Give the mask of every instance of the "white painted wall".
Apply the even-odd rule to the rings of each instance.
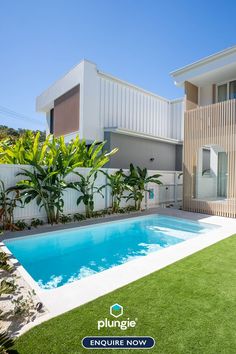
[[[61,78],[54,83],[47,89],[36,98],[36,111],[41,112],[47,112],[53,108],[53,104],[54,100],[58,98],[68,91],[74,87],[79,84],[83,85],[84,69],[85,61],[82,61]],[[95,65],[92,62],[91,65]],[[83,95],[82,98],[83,100]]]
[[[170,101],[170,122],[171,130],[170,134],[172,139],[183,140],[184,138],[184,100],[182,99],[178,99],[180,100],[176,100]]]
[[[163,176],[159,179],[163,182],[163,186],[159,186],[151,183],[148,188],[154,188],[154,199],[149,199],[148,194],[146,198],[143,203],[143,208],[149,208],[163,204],[172,202],[173,203],[182,200],[182,177],[178,178],[180,172],[170,171],[148,171],[149,175],[158,173]],[[1,165],[0,178],[4,183],[6,188],[16,185],[23,177],[17,175],[23,168],[28,169],[32,169],[32,167],[25,165]],[[15,209],[15,220],[21,219],[28,220],[34,218],[39,218],[46,219],[46,214],[42,208],[40,212],[35,200],[23,208],[19,207]],[[84,204],[76,205],[76,201],[80,194],[75,191],[67,189],[64,193],[64,214],[83,213],[84,211]],[[103,192],[104,198],[97,194],[95,197],[95,210],[100,210],[111,206],[111,197],[109,188],[107,187]],[[104,174],[100,173],[96,181],[96,186],[104,185],[106,181]],[[70,174],[67,178],[67,181],[75,181],[79,178],[74,174]],[[89,169],[81,168],[77,170],[82,174],[88,173]],[[117,169],[105,169],[109,173],[114,173]],[[126,206],[125,199],[121,205]],[[127,204],[131,205],[132,201]]]
[[[84,62],[84,78],[82,88],[83,86],[83,98],[80,100],[82,107],[81,106],[82,114],[80,121],[81,128],[80,129],[81,133],[81,137],[91,142],[95,140],[99,141],[103,140],[103,130],[101,126],[99,112],[99,82],[96,65],[88,62]]]
[[[212,101],[213,97],[213,92],[212,85],[205,85],[207,86],[200,87],[199,90],[199,101],[200,106],[202,106],[209,105],[213,103]]]
[[[46,112],[46,135],[50,134],[50,111],[48,112]]]

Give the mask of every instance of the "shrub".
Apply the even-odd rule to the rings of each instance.
[[[21,230],[21,231],[25,229],[29,229],[31,227],[23,220],[19,220],[13,225],[15,225],[17,229]]]
[[[16,316],[23,317],[27,319],[27,323],[30,319],[32,315],[33,316],[35,312],[35,308],[33,300],[33,295],[35,295],[34,291],[28,291],[27,295],[25,297],[22,295],[12,299],[12,303],[14,304],[14,315]]]
[[[37,218],[33,218],[31,221],[31,226],[37,228],[39,226],[43,225],[44,224],[43,220],[41,220]]]
[[[69,215],[66,215],[62,214],[61,216],[60,214],[59,221],[63,224],[65,224],[72,221],[72,219],[71,215],[67,214]]]
[[[78,213],[77,213],[73,215],[73,220],[75,221],[79,221],[86,220],[86,216],[82,214]]]

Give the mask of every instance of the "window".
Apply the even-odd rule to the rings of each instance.
[[[235,99],[236,97],[236,80],[232,81],[229,83],[229,99]]]
[[[209,148],[202,148],[202,176],[210,176],[211,174],[210,164],[211,165],[210,159],[211,157],[211,152]]]
[[[227,100],[227,84],[222,84],[224,85],[219,85],[218,88],[218,102],[221,102]]]
[[[217,100],[218,102],[222,102],[231,99],[236,99],[236,80],[228,82],[227,83],[221,84],[217,86]]]
[[[51,135],[52,134],[54,133],[54,109],[51,109],[50,112],[50,125],[49,129]]]

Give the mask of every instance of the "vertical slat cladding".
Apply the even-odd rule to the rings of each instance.
[[[99,121],[100,127],[101,129],[104,125],[103,119],[104,115],[102,115],[102,102],[101,104],[102,100],[102,82],[100,78],[99,79]]]
[[[150,130],[150,99],[147,95],[146,100],[146,110],[145,125],[145,133],[148,133]]]
[[[140,122],[141,110],[141,106],[140,95],[137,91],[137,119],[136,117],[137,121],[137,131],[141,130],[140,129]]]
[[[117,121],[117,85],[115,82],[113,86],[112,108],[112,118],[111,116],[113,126],[115,126],[115,125]]]
[[[143,126],[142,130],[145,134],[146,132],[146,127],[147,111],[147,98],[145,94],[143,97],[143,113],[142,118],[143,118],[142,120]]]
[[[128,87],[126,87],[125,90],[125,96],[126,100],[125,109],[125,121],[127,125],[127,128],[130,129],[129,114],[130,97],[130,91]]]
[[[183,203],[184,209],[194,211],[230,217],[236,217],[236,156],[236,99],[190,110],[185,112],[184,149],[184,190]],[[194,198],[194,185],[196,178],[192,175],[196,169],[198,151],[205,145],[216,145],[225,151],[227,155],[228,166],[227,187],[227,196],[226,200],[207,201]]]
[[[158,109],[158,103],[159,103],[156,99],[154,102],[154,112],[155,116],[154,125],[154,132],[153,130],[154,135],[157,135],[157,133],[159,125],[159,117],[157,113]]]
[[[230,211],[230,215],[232,218],[233,214],[233,207],[232,203],[233,197],[233,179],[231,174],[229,189],[228,193],[229,197],[228,203],[229,203]],[[230,141],[228,141],[228,165],[230,166],[229,169],[232,170],[233,170],[233,162],[232,155],[233,155],[231,147],[232,142]],[[232,128],[232,102],[230,102],[230,104],[228,108],[230,120],[228,126],[227,130],[227,134],[229,134],[229,133]]]
[[[147,93],[134,87],[101,75],[100,78],[100,121],[104,123],[104,127],[119,127],[136,131],[142,133],[181,140],[183,105],[182,101],[172,102]]]
[[[236,176],[236,140],[236,123],[235,119],[236,115],[236,102],[235,100],[231,102],[233,107],[232,112],[232,134],[233,132],[232,141],[232,150],[233,168],[232,175]],[[233,216],[236,217],[236,178],[234,178],[233,181],[234,181],[233,190],[233,196],[232,194],[233,202]]]

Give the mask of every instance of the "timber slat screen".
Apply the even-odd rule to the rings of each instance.
[[[184,165],[183,169],[184,173],[183,204],[184,210],[230,217],[236,217],[236,99],[196,108],[185,112],[184,151]],[[205,200],[197,199],[195,193],[196,185],[196,177],[198,153],[200,148],[210,145],[216,145],[222,147],[226,153],[228,169],[227,178],[227,194],[225,199]]]

